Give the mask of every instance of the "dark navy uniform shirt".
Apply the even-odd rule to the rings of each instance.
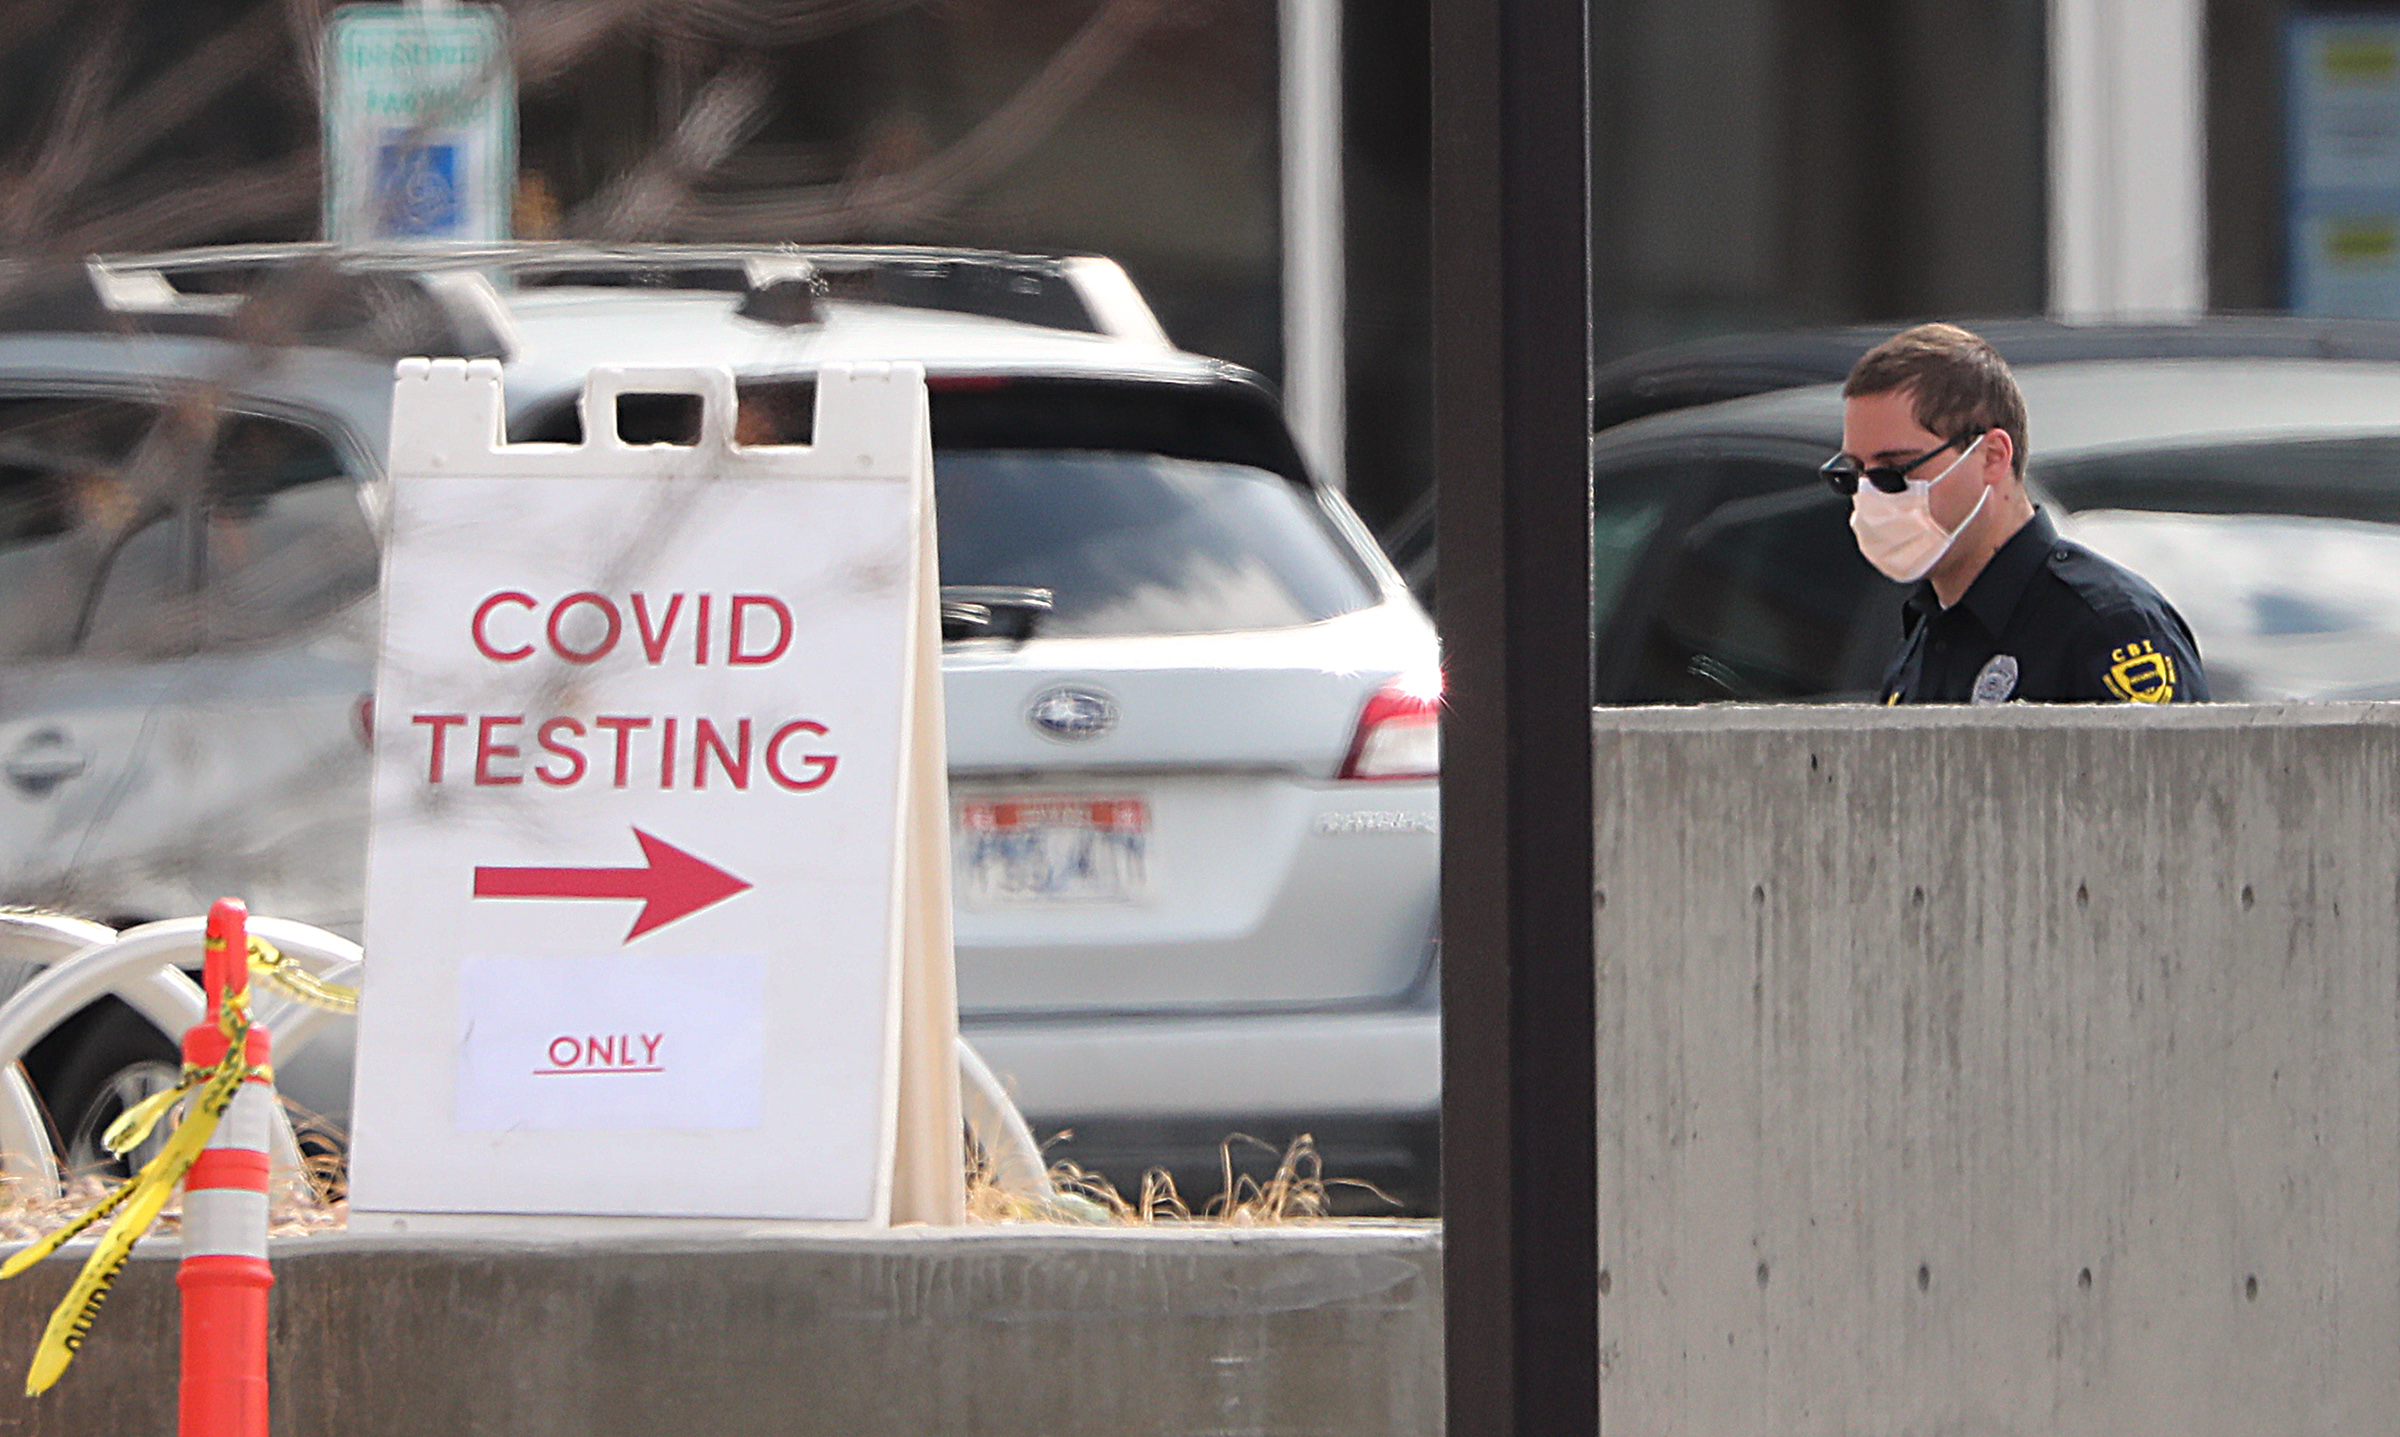
[[[2144,580],[2081,545],[2060,538],[2048,516],[2038,510],[1991,558],[1957,603],[1945,610],[1927,582],[1905,604],[1904,641],[1882,684],[1884,703],[2044,701],[2159,703],[2208,699],[2206,681],[2190,630],[2166,600]]]

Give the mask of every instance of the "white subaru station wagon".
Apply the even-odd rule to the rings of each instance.
[[[214,897],[356,935],[363,882],[381,485],[393,358],[422,352],[502,359],[515,441],[580,438],[576,395],[593,365],[726,365],[738,376],[741,442],[806,442],[817,365],[850,359],[916,359],[929,375],[939,521],[959,988],[964,1030],[1060,1157],[1129,1185],[1160,1164],[1191,1194],[1217,1191],[1223,1144],[1246,1166],[1308,1133],[1331,1176],[1363,1179],[1420,1209],[1434,1202],[1439,1096],[1436,913],[1439,665],[1433,628],[1346,504],[1307,473],[1270,391],[1241,368],[1177,351],[1112,262],[914,249],[714,249],[519,245],[465,252],[365,254],[296,246],[98,259],[57,285],[24,281],[0,312],[0,900],[123,923],[202,912]],[[172,1070],[174,1046],[130,1009],[107,999],[43,1040],[26,1062],[73,1160],[89,1163],[108,1119]],[[691,399],[627,395],[616,422],[633,442],[689,438]],[[338,1120],[348,1110],[348,1062],[334,1056],[281,1074],[287,1093]]]

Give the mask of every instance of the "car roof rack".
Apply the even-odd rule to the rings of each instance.
[[[142,257],[94,256],[77,264],[20,265],[0,286],[0,332],[191,336],[263,344],[338,348],[376,357],[423,355],[505,359],[511,350],[506,312],[479,282],[460,276],[355,267],[278,247],[253,247],[256,252],[236,250]]]
[[[527,241],[488,244],[340,247],[319,243],[225,246],[152,254],[93,257],[85,266],[100,314],[154,329],[222,329],[253,297],[312,273],[331,298],[412,300],[414,353],[477,356],[509,352],[506,292],[572,288],[696,291],[742,295],[738,313],[763,323],[786,325],[814,322],[820,297],[986,317],[1170,348],[1164,329],[1119,265],[1103,257],[1020,255],[978,250],[899,246],[676,245]],[[437,316],[448,330],[426,333]]]

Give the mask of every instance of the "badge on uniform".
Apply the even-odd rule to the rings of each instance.
[[[2158,650],[2152,641],[2142,640],[2111,651],[2111,664],[2104,676],[2105,685],[2116,698],[2127,702],[2164,703],[2172,701],[2175,692],[2176,672],[2172,658]]]
[[[2020,670],[2018,661],[2013,655],[1999,654],[1987,661],[1978,672],[1972,684],[1970,702],[1979,705],[2002,704],[2014,695],[2019,678]]]

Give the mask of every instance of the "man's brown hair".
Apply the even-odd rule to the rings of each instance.
[[[1993,427],[2006,432],[2012,441],[2012,468],[2021,482],[2026,466],[2027,416],[2024,400],[2007,364],[1986,340],[1960,327],[1942,322],[1914,326],[1873,347],[1855,363],[1843,387],[1844,398],[1909,391],[1914,421],[1930,433],[1946,438]]]

